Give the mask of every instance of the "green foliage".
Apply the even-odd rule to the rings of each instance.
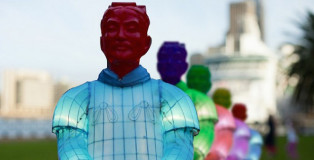
[[[294,100],[306,111],[312,110],[314,105],[314,13],[309,12],[306,19],[304,23],[300,25],[300,29],[302,30],[303,34],[299,42],[299,44],[295,44],[295,50],[294,54],[295,54],[299,57],[298,61],[292,64],[289,72],[289,76],[297,75],[299,78],[299,80],[294,91],[293,96]]]

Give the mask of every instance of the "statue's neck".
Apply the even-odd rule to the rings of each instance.
[[[121,79],[127,74],[139,66],[139,61],[135,61],[137,62],[123,62],[119,63],[121,62],[109,63],[108,61],[108,68],[118,75],[119,78]]]

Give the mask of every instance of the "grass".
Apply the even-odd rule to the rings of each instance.
[[[313,153],[314,143],[314,136],[300,136],[299,139],[298,148],[297,146],[299,156],[299,160],[309,160],[313,159],[314,151]],[[286,146],[287,142],[287,138],[285,137],[278,137],[276,138],[277,146],[277,154],[273,157],[268,157],[264,147],[262,155],[261,160],[289,160],[289,158],[287,154]]]
[[[20,141],[16,140],[12,141],[0,141],[0,159],[11,160],[57,160],[57,144],[55,139],[51,139],[49,140],[24,140]],[[298,151],[300,160],[306,160],[313,159],[314,136],[302,136],[299,140]],[[277,140],[277,154],[273,157],[268,157],[264,149],[260,160],[287,160],[289,159],[286,154],[286,137],[279,137],[275,140]]]
[[[56,160],[58,159],[57,154],[57,143],[55,139],[51,139],[49,140],[24,140],[20,141],[16,140],[10,141],[0,141],[0,159],[7,160]]]

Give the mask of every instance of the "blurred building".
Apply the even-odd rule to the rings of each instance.
[[[274,114],[277,112],[276,105],[276,82],[277,58],[273,52],[267,47],[263,41],[263,12],[262,1],[244,0],[246,1],[233,3],[230,6],[230,24],[224,45],[209,48],[207,52],[201,55],[195,55],[191,56],[190,64],[203,64],[208,66],[212,74],[212,79],[213,86],[210,92],[213,92],[216,88],[221,87],[227,88],[231,91],[233,103],[241,102],[246,104],[248,109],[248,117],[247,121],[252,123],[256,121],[261,122],[266,121],[269,114]]]
[[[3,80],[1,101],[0,116],[8,118],[24,118],[47,119],[51,119],[57,101],[61,96],[64,92],[70,88],[70,83],[66,81],[62,81],[54,82],[50,74],[44,71],[38,71],[21,69],[19,70],[5,70],[3,74]]]
[[[246,0],[242,2],[232,3],[230,6],[230,11],[229,30],[226,37],[225,54],[230,55],[235,55],[239,54],[244,55],[257,52],[265,53],[269,52],[266,46],[263,42],[264,33],[263,26],[264,25],[262,7],[263,6],[261,1],[256,1],[250,0]],[[259,6],[259,11],[258,13],[255,6]]]
[[[54,100],[54,84],[51,76],[46,72],[41,71],[21,70],[5,70],[3,76],[3,95],[1,100],[2,104],[0,109],[0,113],[1,117],[14,118],[51,118],[52,116]]]
[[[58,100],[66,90],[68,90],[72,85],[68,81],[64,80],[56,82],[54,81],[49,73],[45,71],[40,71],[20,69],[13,70],[5,70],[2,77],[2,87],[0,113],[0,139],[7,138],[11,139],[18,138],[38,138],[55,137],[51,132],[51,120],[55,106]]]

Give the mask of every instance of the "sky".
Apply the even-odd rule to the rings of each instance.
[[[22,0],[0,0],[0,73],[7,69],[14,69],[23,68],[48,71],[56,80],[65,79],[77,83],[95,80],[102,69],[106,67],[106,59],[100,49],[99,36],[100,38],[100,21],[104,12],[112,1],[104,0]],[[165,41],[177,41],[185,43],[189,56],[194,53],[201,53],[206,51],[208,47],[217,45],[223,43],[229,27],[229,6],[231,2],[242,1],[240,0],[150,0],[134,0],[141,5],[146,5],[147,9],[147,13],[151,21],[148,33],[152,38],[152,44],[150,49],[146,55],[141,59],[141,63],[150,73],[152,78],[160,78],[156,68],[156,55],[161,44]],[[314,11],[314,4],[312,0],[264,0],[266,45],[276,51],[281,44],[291,41],[296,41],[300,33],[296,26],[296,22],[303,22],[307,11]]]

